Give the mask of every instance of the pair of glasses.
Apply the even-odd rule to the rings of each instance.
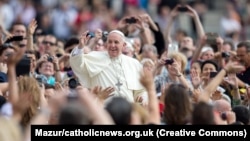
[[[57,44],[47,41],[43,41],[42,43],[46,45],[49,44],[51,46],[53,46]]]

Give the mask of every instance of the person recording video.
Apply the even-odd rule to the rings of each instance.
[[[40,75],[44,77],[44,79],[46,79],[48,84],[52,85],[53,86],[54,86],[56,82],[61,82],[61,78],[60,74],[58,59],[56,56],[51,56],[47,54],[45,54],[38,60],[37,65],[38,63],[37,70],[38,75]]]

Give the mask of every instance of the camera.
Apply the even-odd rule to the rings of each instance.
[[[77,79],[73,78],[72,78],[68,81],[68,85],[70,89],[75,89],[79,84],[80,86],[80,84]]]
[[[44,76],[40,75],[36,75],[36,77],[35,77],[37,81],[38,82],[40,87],[42,87],[42,85],[47,85],[47,80]]]
[[[132,24],[137,22],[137,19],[134,17],[129,18],[125,19],[125,22],[129,24]]]
[[[95,37],[95,33],[93,32],[89,32],[85,35],[88,37],[89,35],[91,39],[92,38]]]
[[[46,59],[48,60],[46,61],[53,62],[53,57],[51,56],[50,56]]]
[[[223,58],[227,58],[230,57],[230,53],[228,52],[222,52],[221,55]]]
[[[103,31],[102,34],[102,39],[105,43],[107,41],[108,33],[109,35],[108,31]]]
[[[189,9],[185,6],[180,6],[182,7],[178,7],[178,11],[181,12],[187,12],[188,10]]]
[[[172,65],[174,62],[175,61],[171,58],[170,58],[166,60],[165,63],[167,65]]]

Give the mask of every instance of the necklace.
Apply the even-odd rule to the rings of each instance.
[[[120,92],[121,88],[121,87],[123,84],[120,80],[120,79],[122,72],[121,62],[119,58],[115,59],[112,59],[112,65],[114,70],[116,74],[116,76],[115,76],[117,80],[117,83],[115,84],[117,88],[118,92]]]
[[[122,84],[118,78],[118,82],[115,84],[118,88],[118,91],[120,91],[120,87],[124,84],[123,83]]]

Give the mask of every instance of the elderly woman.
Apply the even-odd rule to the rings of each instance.
[[[184,85],[184,87],[188,89],[192,89],[192,85],[190,81],[187,79],[186,78],[184,73],[186,65],[187,65],[187,60],[185,56],[182,53],[178,52],[174,52],[172,53],[167,55],[167,58],[162,57],[160,61],[158,62],[156,67],[159,68],[164,66],[167,71],[167,73],[161,73],[161,74],[156,76],[155,78],[155,82],[156,88],[158,93],[160,93],[162,89],[163,88],[168,84],[175,83]]]

